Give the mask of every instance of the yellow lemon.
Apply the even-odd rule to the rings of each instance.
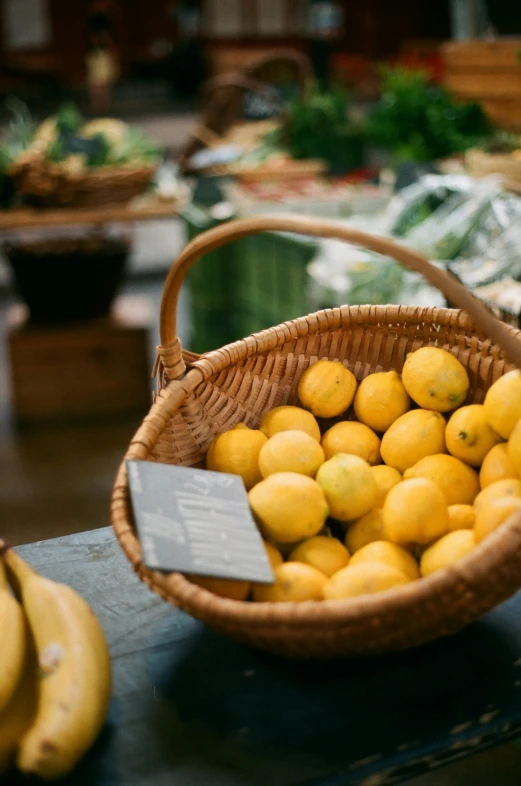
[[[423,477],[433,481],[445,495],[448,505],[472,503],[480,490],[478,475],[471,467],[453,456],[442,454],[436,454],[422,459],[404,472],[404,479]]]
[[[368,594],[379,593],[405,584],[410,581],[403,572],[392,566],[381,562],[373,562],[367,561],[353,566],[349,565],[328,579],[323,588],[323,597],[327,600],[346,599]]]
[[[351,559],[350,564],[353,566],[365,562],[381,562],[391,566],[403,572],[408,579],[413,580],[419,578],[419,570],[417,562],[411,554],[397,544],[386,541],[375,541],[365,546],[356,552]]]
[[[270,476],[256,485],[249,493],[249,502],[262,531],[268,538],[284,543],[292,543],[313,536],[321,530],[328,515],[328,506],[323,491],[316,481],[304,475],[291,472],[282,472]]]
[[[510,478],[498,481],[487,486],[479,493],[474,501],[474,507],[477,516],[481,508],[493,500],[503,497],[514,497],[521,498],[521,480],[514,478]]]
[[[465,529],[451,532],[444,536],[424,551],[420,563],[421,576],[427,576],[439,570],[453,565],[461,559],[473,549],[476,544],[473,530]]]
[[[499,480],[519,478],[510,459],[508,453],[508,442],[495,445],[484,458],[479,475],[480,484],[482,489]]]
[[[413,466],[421,459],[427,456],[446,452],[445,441],[445,420],[441,414],[423,409],[416,409],[406,413],[396,420],[384,434],[381,443],[381,455],[384,462],[402,473],[408,468]]]
[[[357,519],[369,511],[374,505],[377,495],[377,486],[368,463],[358,456],[343,454],[338,454],[327,461],[319,468],[316,479],[323,491],[330,509],[331,516],[340,521],[348,521]]]
[[[508,439],[516,424],[521,418],[521,371],[516,369],[509,372],[494,382],[487,392],[483,405],[486,419],[491,428],[504,439]]]
[[[426,545],[447,533],[449,528],[448,515],[448,506],[444,494],[433,481],[423,478],[413,478],[402,482],[390,490],[384,503],[383,510],[384,530],[388,539],[401,545]]]
[[[264,478],[275,473],[284,472],[296,472],[311,477],[315,477],[317,470],[325,462],[324,452],[320,444],[308,434],[302,431],[282,431],[277,433],[262,446],[259,456],[259,466],[261,473]]]
[[[247,490],[249,490],[262,479],[259,464],[259,455],[262,447],[267,441],[266,436],[260,431],[247,428],[241,429],[235,428],[217,436],[209,446],[206,457],[206,466],[208,470],[216,471],[240,475]]]
[[[463,529],[471,529],[474,527],[475,519],[475,512],[473,506],[468,504],[456,504],[448,506],[449,524],[449,531],[455,531]]]
[[[355,393],[357,384],[355,376],[339,361],[319,360],[310,366],[302,375],[298,385],[298,393],[300,401],[305,408],[310,410],[312,414],[318,417],[328,418],[337,416],[344,412],[352,403]]]
[[[290,554],[289,560],[295,562],[301,562],[310,565],[320,571],[328,577],[339,571],[347,565],[349,561],[349,553],[343,544],[337,538],[322,536],[316,536],[299,544]]]
[[[330,459],[339,452],[358,456],[372,465],[380,463],[380,440],[374,432],[366,425],[353,421],[343,421],[332,426],[323,436],[321,442],[326,459]]]
[[[401,474],[395,468],[382,464],[370,468],[377,483],[378,491],[377,499],[375,505],[381,507],[390,489],[399,483],[403,478]]]
[[[354,400],[354,411],[359,421],[377,432],[385,432],[395,420],[410,409],[411,401],[399,376],[396,371],[372,373],[359,384]]]
[[[402,371],[402,381],[409,396],[422,408],[439,412],[444,412],[452,410],[461,405],[466,398],[469,387],[469,380],[466,369],[451,353],[438,347],[427,346],[421,348],[407,356]]]
[[[279,550],[272,544],[267,541],[263,541],[267,556],[273,569],[284,562],[283,558]]]
[[[386,539],[384,534],[383,517],[381,508],[377,508],[370,511],[353,523],[349,525],[345,538],[344,543],[350,554],[353,554],[368,544],[377,541]]]
[[[262,420],[259,429],[269,438],[279,432],[290,430],[296,430],[303,431],[313,438],[320,442],[321,435],[319,426],[314,416],[309,412],[299,407],[287,405],[276,407],[265,414]]]
[[[473,466],[480,466],[486,455],[500,439],[499,435],[489,426],[485,418],[483,405],[475,404],[463,407],[455,411],[450,418],[446,428],[446,443],[448,451],[455,457]]]
[[[521,419],[515,426],[511,433],[508,442],[508,449],[507,447],[508,457],[512,465],[518,476],[521,472]]]
[[[521,507],[521,498],[509,496],[492,499],[481,507],[476,514],[476,519],[474,527],[474,534],[476,543],[480,543],[483,540],[503,523],[515,512]]]
[[[309,565],[297,562],[286,562],[274,569],[275,581],[273,585],[255,585],[253,589],[253,599],[258,602],[302,602],[310,600],[318,600],[322,598],[322,590],[327,580],[325,575],[320,571]]]
[[[207,590],[212,593],[221,597],[239,601],[244,601],[248,597],[251,587],[250,582],[225,579],[195,576],[190,574],[187,578],[193,583]]]

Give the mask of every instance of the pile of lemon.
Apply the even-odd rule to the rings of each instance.
[[[407,356],[401,376],[395,371],[372,373],[358,384],[354,374],[338,361],[318,360],[303,373],[297,389],[301,406],[280,406],[266,413],[258,430],[241,424],[215,438],[207,452],[207,469],[240,475],[245,483],[254,517],[262,534],[276,580],[269,586],[209,579],[193,579],[221,596],[274,602],[348,598],[390,589],[455,564],[521,506],[521,371],[514,370],[501,377],[489,388],[483,404],[464,405],[470,387],[466,368],[449,352],[437,347],[423,347]]]

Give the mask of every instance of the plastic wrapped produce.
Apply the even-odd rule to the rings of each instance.
[[[461,255],[462,251],[471,241],[472,235],[480,225],[490,208],[490,204],[501,192],[501,187],[496,179],[486,180],[477,182],[470,193],[460,192],[455,193],[448,197],[442,205],[427,219],[410,232],[406,237],[406,243],[428,257],[440,260],[451,260]]]
[[[390,234],[400,237],[405,237],[417,226],[421,224],[445,203],[448,198],[456,194],[468,195],[474,182],[471,178],[464,176],[448,176],[426,175],[394,196],[383,217],[383,224]]]

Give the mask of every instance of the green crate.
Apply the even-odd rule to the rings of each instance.
[[[230,286],[234,271],[233,256],[229,248],[225,247],[204,255],[188,272],[186,278],[190,293],[192,316],[192,326],[190,347],[193,351],[202,352],[217,348],[234,340],[237,336],[232,294]],[[181,215],[185,222],[188,241],[192,239],[202,232],[222,223],[211,218],[207,211],[194,205],[188,205],[183,211]]]
[[[261,233],[231,243],[206,255],[193,266],[187,276],[191,297],[193,321],[191,347],[195,352],[204,352],[287,320],[301,316],[309,312],[307,265],[315,254],[318,247],[317,241],[282,233]],[[182,212],[189,239],[222,222],[214,219],[202,208],[191,205]]]

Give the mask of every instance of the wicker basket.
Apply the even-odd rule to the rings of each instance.
[[[438,345],[452,352],[467,367],[471,383],[468,401],[481,402],[490,384],[514,365],[521,365],[520,332],[503,325],[455,280],[416,253],[393,242],[324,220],[286,216],[263,216],[235,221],[211,230],[193,240],[179,256],[166,281],[160,316],[161,342],[156,365],[161,388],[150,411],[130,445],[126,457],[189,466],[202,466],[208,444],[215,435],[241,422],[257,427],[264,413],[276,405],[297,402],[297,382],[305,369],[319,358],[340,359],[360,380],[371,372],[394,368],[400,371],[407,353],[423,345]],[[256,647],[294,657],[332,657],[403,649],[455,632],[513,594],[521,585],[521,517],[515,515],[454,567],[385,593],[350,600],[280,604],[238,602],[217,597],[176,573],[167,574],[145,568],[133,521],[125,463],[121,464],[112,498],[112,522],[121,545],[141,580],[165,599],[222,633]],[[176,305],[184,275],[197,258],[236,239],[267,230],[340,238],[394,258],[408,268],[420,272],[448,298],[469,313],[448,309],[387,306],[344,307],[318,312],[259,333],[199,357],[182,351],[176,332]]]
[[[310,87],[313,73],[311,62],[305,55],[297,51],[282,49],[269,55],[260,57],[239,72],[220,76],[209,81],[205,87],[204,96],[205,106],[198,125],[193,131],[178,160],[181,170],[189,172],[191,159],[194,154],[205,147],[223,144],[223,137],[235,124],[240,123],[243,95],[248,91],[257,92],[273,105],[275,111],[282,115],[285,106],[271,84],[273,70],[282,64],[293,70],[296,83],[302,95]]]
[[[134,166],[109,166],[78,173],[66,172],[60,165],[44,160],[38,153],[33,156],[25,156],[18,162],[14,162],[9,168],[8,172],[18,193],[31,198],[31,201],[41,207],[53,207],[64,206],[85,207],[127,202],[144,192],[151,182],[157,166],[146,165]]]
[[[511,185],[518,186],[521,184],[521,160],[515,158],[510,155],[501,153],[488,153],[479,149],[471,149],[465,155],[465,166],[469,175],[476,178],[481,178],[496,175],[502,180],[503,184],[507,187]]]

